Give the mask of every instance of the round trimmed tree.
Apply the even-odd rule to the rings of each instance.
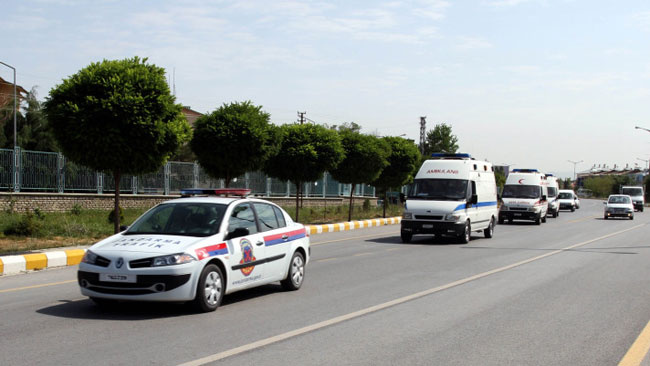
[[[74,74],[52,89],[45,103],[45,110],[61,150],[68,159],[96,170],[113,173],[115,185],[115,212],[119,212],[119,202],[120,180],[123,175],[148,173],[158,170],[177,149],[190,138],[190,127],[181,111],[182,105],[176,104],[166,81],[164,69],[148,63],[146,58],[135,57],[122,60],[109,60],[93,63]],[[114,223],[114,231],[118,233],[120,224],[119,217]]]
[[[306,123],[307,124],[289,124],[278,127],[276,134],[279,143],[277,148],[271,155],[265,164],[263,170],[269,176],[294,183],[296,187],[296,221],[299,221],[299,200],[302,183],[315,181],[322,178],[324,172],[334,170],[345,156],[339,135],[336,131],[318,125]]]
[[[210,114],[202,116],[194,123],[194,132],[190,145],[199,163],[210,177],[225,180],[225,184],[228,188],[233,179],[249,171],[258,170],[275,145],[269,121],[270,115],[262,110],[260,106],[255,106],[249,101],[241,103],[225,104]]]

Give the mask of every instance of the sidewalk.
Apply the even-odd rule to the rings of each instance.
[[[71,266],[79,264],[86,250],[86,247],[78,247],[73,249],[63,249],[59,248],[38,253],[34,253],[18,255],[0,256],[0,276],[11,274],[15,274],[32,270],[37,270],[56,267]],[[306,225],[306,229],[310,235],[332,232],[336,232],[353,230],[387,225],[398,224],[401,222],[401,217],[391,217],[393,218],[362,220],[332,224],[316,225]]]

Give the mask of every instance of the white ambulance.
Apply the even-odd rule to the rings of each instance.
[[[546,221],[548,210],[547,190],[548,186],[547,176],[536,169],[514,169],[508,176],[501,197],[502,203],[499,212],[499,224],[501,224],[506,220],[511,223],[515,220],[532,220],[538,225]]]
[[[472,232],[484,232],[485,237],[492,238],[498,213],[497,204],[497,191],[493,168],[489,162],[475,160],[468,154],[436,154],[422,165],[415,178],[414,183],[410,186],[401,223],[401,240],[407,244],[417,234],[450,235],[457,237],[461,243],[468,243]]]
[[[559,215],[560,207],[560,202],[558,198],[559,192],[559,188],[558,179],[552,174],[546,174],[548,184],[547,189],[548,214],[555,218]]]

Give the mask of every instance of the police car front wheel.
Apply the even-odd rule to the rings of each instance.
[[[194,304],[197,310],[203,312],[210,312],[216,310],[220,304],[224,294],[224,278],[221,270],[216,264],[209,264],[202,270],[198,283],[196,296],[194,300]]]
[[[287,278],[281,282],[281,284],[285,290],[291,290],[289,291],[297,290],[300,288],[304,279],[304,272],[305,268],[303,255],[300,252],[296,251],[293,255],[289,266]]]

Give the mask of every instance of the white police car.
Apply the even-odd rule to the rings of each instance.
[[[225,294],[278,281],[289,291],[301,288],[310,254],[310,238],[303,225],[294,222],[286,212],[272,202],[245,197],[251,190],[233,189],[191,189],[181,191],[183,196],[208,194],[219,195],[237,195],[241,197],[201,197],[195,196],[171,200],[155,206],[140,217],[126,230],[96,243],[88,249],[79,266],[78,281],[83,295],[88,296],[98,304],[104,304],[119,300],[158,301],[192,301],[199,311],[207,312],[216,310]]]

